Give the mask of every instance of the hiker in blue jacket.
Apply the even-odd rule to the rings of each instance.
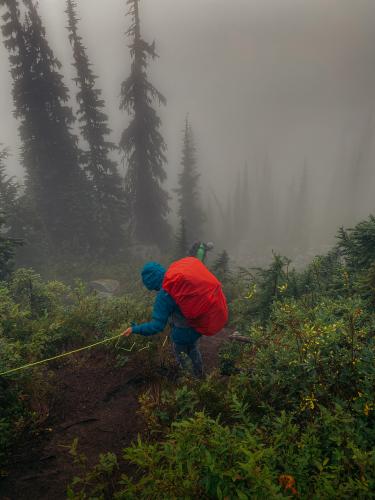
[[[192,361],[193,375],[200,378],[203,374],[202,360],[198,345],[201,334],[189,326],[173,298],[162,288],[162,283],[166,272],[163,266],[154,262],[149,262],[144,267],[141,274],[143,283],[146,288],[158,292],[155,301],[153,309],[152,318],[150,322],[132,326],[123,332],[124,337],[133,334],[139,334],[145,336],[150,336],[162,332],[165,328],[169,318],[172,326],[172,337],[174,350],[179,366],[184,369],[188,368],[188,357]]]

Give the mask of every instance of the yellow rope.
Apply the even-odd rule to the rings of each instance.
[[[53,357],[48,358],[35,362],[23,365],[19,367],[0,373],[0,376],[8,375],[8,374],[23,370],[31,367],[46,363],[50,361],[58,359],[67,356],[71,355],[84,350],[90,349],[98,345],[106,343],[119,338],[122,336],[122,332],[121,334],[99,341],[93,344],[60,354]],[[130,349],[123,349],[130,352],[131,352],[136,343],[134,343]],[[147,346],[140,349],[141,350],[149,347],[149,343]]]

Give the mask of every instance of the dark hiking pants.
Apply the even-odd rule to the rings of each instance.
[[[201,378],[203,375],[203,370],[202,359],[201,354],[199,350],[199,340],[192,344],[179,344],[173,343],[174,351],[178,364],[181,369],[192,372],[194,377]]]

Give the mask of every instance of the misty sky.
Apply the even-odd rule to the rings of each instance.
[[[167,108],[159,110],[163,120],[163,131],[168,147],[170,185],[174,184],[179,167],[182,129],[185,115],[189,113],[196,138],[199,162],[205,185],[210,185],[223,195],[227,183],[234,184],[233,176],[246,160],[252,170],[261,167],[266,152],[272,165],[273,179],[276,186],[283,180],[286,188],[300,175],[305,160],[314,171],[316,182],[321,185],[323,197],[329,185],[328,178],[337,167],[343,143],[348,150],[356,147],[375,101],[375,1],[368,0],[140,0],[143,37],[150,41],[155,40],[160,59],[150,64],[149,78],[167,98]],[[126,0],[78,0],[79,15],[82,19],[81,33],[103,90],[113,131],[113,140],[117,143],[128,118],[118,108],[120,83],[129,73],[129,55],[124,34],[131,20],[125,17]],[[39,0],[40,9],[52,48],[63,64],[67,83],[72,90],[71,52],[66,35],[65,1],[61,0]],[[12,117],[11,86],[7,53],[1,45],[0,142],[10,147],[13,154],[10,164],[15,173],[21,171],[17,164],[17,123]]]

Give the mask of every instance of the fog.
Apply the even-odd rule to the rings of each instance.
[[[302,250],[308,255],[324,250],[331,242],[338,226],[352,224],[375,209],[375,147],[374,143],[375,123],[373,112],[375,101],[375,3],[371,0],[230,0],[140,0],[142,36],[149,41],[155,40],[159,58],[149,64],[149,78],[167,99],[167,106],[157,109],[162,119],[162,132],[168,147],[168,189],[174,189],[180,169],[182,134],[185,116],[188,112],[195,136],[204,207],[211,206],[213,219],[207,230],[206,240],[215,239],[220,247],[227,246],[238,260],[271,253],[272,249],[297,257]],[[130,71],[130,58],[125,32],[129,24],[125,0],[79,0],[80,30],[105,100],[114,142],[118,142],[129,117],[119,109],[120,84]],[[65,5],[64,0],[39,0],[39,7],[51,46],[62,63],[65,82],[71,89],[71,106],[75,106],[71,47],[67,39]],[[1,44],[0,142],[9,147],[12,155],[8,163],[11,173],[21,177],[17,123],[12,114],[11,84],[7,51]],[[251,211],[234,234],[219,233],[223,222],[217,200],[224,208],[235,195],[238,172],[242,172],[246,163],[248,168]],[[286,225],[298,225],[293,218],[300,211],[306,211],[308,218],[298,222],[300,229],[292,238]],[[298,238],[307,238],[309,242],[300,246]],[[292,196],[298,201],[293,206],[289,203]]]

